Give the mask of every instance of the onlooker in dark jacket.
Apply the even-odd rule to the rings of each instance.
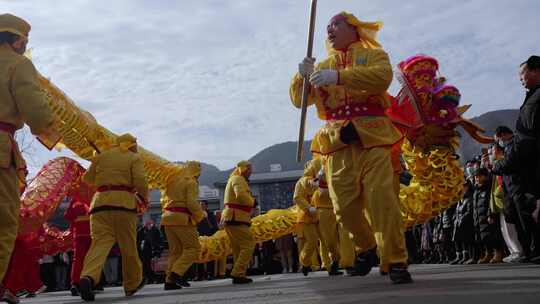
[[[494,218],[490,211],[491,187],[491,180],[489,172],[486,168],[480,168],[477,175],[475,177],[475,190],[473,196],[473,215],[475,230],[475,240],[481,256],[478,262],[479,264],[488,263],[495,263],[494,254],[495,250],[502,250],[502,237],[500,233],[500,229],[496,224],[496,218]]]
[[[494,161],[492,165],[492,173],[503,176],[503,190],[505,194],[505,201],[504,211],[506,220],[511,223],[515,223],[518,231],[520,241],[523,246],[523,250],[525,255],[532,258],[539,256],[540,252],[535,244],[540,244],[540,233],[538,233],[538,225],[534,220],[532,215],[536,206],[536,199],[529,189],[526,175],[522,174],[525,170],[521,168],[531,165],[524,162],[516,145],[516,137],[512,137],[507,130],[501,129],[496,130],[498,145],[504,148],[504,158]]]
[[[510,252],[509,256],[503,258],[503,262],[512,263],[524,261],[525,255],[521,241],[529,239],[523,234],[523,229],[519,229],[521,226],[516,205],[509,190],[512,186],[512,176],[495,175],[494,180],[494,186],[492,190],[492,209],[501,209],[499,205],[502,205],[502,210],[492,210],[492,213],[499,213],[499,221],[503,237],[507,247]],[[503,146],[511,149],[510,154],[513,148],[513,131],[506,126],[500,126],[496,129],[494,138],[496,142],[491,149],[489,164],[494,174],[497,174],[496,170],[493,170],[493,163],[497,161],[505,159]]]
[[[219,230],[218,223],[215,216],[214,212],[208,211],[208,203],[205,201],[200,201],[201,206],[203,210],[207,213],[207,217],[200,222],[197,227],[200,236],[210,236]],[[195,264],[194,268],[196,277],[195,280],[199,281],[203,280],[212,279],[214,271],[215,265],[215,261],[201,264]]]
[[[525,100],[521,107],[518,119],[516,123],[516,130],[517,132],[515,142],[517,152],[523,165],[519,167],[527,189],[527,193],[533,194],[537,199],[540,198],[540,187],[537,186],[540,184],[540,147],[540,56],[531,56],[527,61],[522,63],[520,67],[520,78],[523,85],[527,91]]]
[[[518,119],[516,123],[516,137],[514,141],[515,148],[520,164],[518,172],[520,176],[524,189],[528,209],[537,214],[540,207],[540,98],[540,56],[531,56],[527,61],[522,63],[520,67],[520,78],[523,85],[527,91],[525,100],[521,107]],[[535,263],[540,262],[540,237],[538,231],[538,219],[537,217],[531,225],[529,215],[525,215],[527,224],[525,228],[533,241],[529,243],[531,247],[530,260]]]
[[[467,180],[464,185],[464,194],[462,199],[457,203],[455,212],[453,236],[452,239],[454,242],[456,250],[456,259],[451,262],[451,264],[462,264],[466,263],[471,264],[476,262],[472,253],[474,241],[474,237],[473,214],[472,210],[473,206],[473,196],[474,190],[471,182]]]
[[[146,279],[147,283],[152,283],[155,281],[155,277],[154,273],[152,269],[152,258],[157,254],[161,247],[161,236],[159,230],[155,225],[153,220],[150,220],[145,223],[144,227],[140,228],[137,233],[137,239],[139,244],[140,254],[141,259],[143,268],[143,274]]]

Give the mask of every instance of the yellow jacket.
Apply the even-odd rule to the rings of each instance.
[[[313,205],[317,208],[329,209],[333,209],[333,205],[329,195],[328,189],[321,190],[320,188],[315,191],[315,192],[312,199]]]
[[[146,199],[148,198],[148,187],[143,162],[139,155],[129,150],[124,151],[119,147],[115,147],[95,156],[92,161],[91,165],[83,177],[83,181],[98,188],[102,186],[112,186],[110,185],[132,187],[137,193]],[[104,192],[96,192],[91,203],[91,209],[104,206],[120,207],[135,210],[137,206],[137,202],[134,194],[126,191],[106,191]]]
[[[319,119],[332,121],[323,128],[318,140],[320,150],[315,153],[328,154],[347,146],[339,139],[339,129],[346,124],[348,120],[335,120],[332,115],[341,110],[343,113],[350,111],[365,110],[368,106],[386,109],[391,105],[386,92],[392,80],[392,68],[387,54],[381,49],[370,49],[363,47],[361,42],[352,43],[345,52],[331,50],[328,58],[318,64],[316,70],[329,69],[338,70],[338,84],[325,86],[317,88],[311,87],[307,105],[316,104]],[[392,145],[402,137],[398,130],[394,127],[389,118],[384,115],[374,116],[358,116],[351,120],[359,136],[363,147],[368,148],[378,146]],[[303,78],[297,73],[293,78],[290,88],[290,95],[293,106],[301,107],[301,101]]]
[[[166,188],[163,192],[162,205],[163,210],[161,224],[164,225],[176,225],[180,226],[197,225],[204,217],[204,212],[198,201],[198,184],[194,177],[185,177],[173,178],[168,184]],[[182,210],[175,209],[173,208],[181,208]],[[189,212],[190,214],[186,213],[185,211]]]
[[[303,176],[296,183],[294,192],[293,197],[293,202],[299,207],[300,211],[297,220],[298,223],[318,223],[318,217],[315,215],[311,215],[309,211],[309,207],[314,207],[312,198],[314,193],[315,189],[311,182],[313,178],[305,176]]]
[[[233,221],[237,222],[250,223],[251,217],[251,212],[246,211],[253,207],[255,201],[250,192],[249,186],[245,178],[239,175],[231,175],[226,185],[224,197],[225,207],[222,214],[222,222],[226,222]],[[235,204],[243,206],[246,210],[242,210],[228,207],[227,204]]]
[[[37,78],[37,72],[31,61],[27,58],[14,52],[6,43],[0,46],[0,122],[13,125],[15,129],[21,129],[26,122],[28,124],[33,134],[38,135],[46,132],[53,122],[54,115],[49,109],[47,105],[46,97],[40,90]],[[21,170],[25,169],[25,164],[23,159],[12,136],[8,132],[0,131],[0,168],[9,168],[14,163],[17,169]]]

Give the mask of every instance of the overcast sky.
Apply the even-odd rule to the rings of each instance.
[[[32,24],[30,45],[33,49],[33,59],[39,71],[49,77],[81,107],[91,112],[102,125],[117,133],[132,132],[144,147],[170,160],[198,160],[217,165],[221,169],[231,168],[238,160],[248,158],[267,146],[297,139],[299,111],[292,107],[288,94],[289,82],[305,52],[309,0],[200,0],[196,1],[130,0],[0,0],[0,10],[21,16]],[[326,24],[330,17],[344,9],[367,21],[381,20],[385,24],[379,37],[394,65],[409,56],[422,53],[436,57],[440,62],[442,74],[461,90],[463,103],[474,105],[466,116],[471,117],[492,110],[520,107],[524,95],[517,74],[519,64],[532,54],[540,54],[540,44],[538,39],[540,0],[473,0],[437,1],[408,0],[361,1],[319,0],[314,54],[318,58],[325,58],[324,40]],[[31,165],[35,168],[59,154],[37,147]],[[321,124],[310,109],[307,125],[307,138],[311,137]],[[396,93],[398,87],[394,82],[390,93]]]

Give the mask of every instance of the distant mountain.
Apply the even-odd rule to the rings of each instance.
[[[311,154],[310,149],[311,141],[306,141],[304,145],[304,161],[300,163],[296,162],[296,156],[297,142],[288,142],[277,144],[264,149],[248,160],[252,163],[254,172],[270,172],[270,164],[280,164],[282,171],[297,170],[303,169],[305,162],[311,159]]]
[[[201,175],[199,179],[199,183],[202,185],[206,185],[214,188],[213,184],[218,181],[221,181],[226,179],[230,170],[226,171],[221,171],[215,166],[210,164],[202,163],[201,164]]]
[[[299,163],[296,162],[296,142],[286,142],[273,145],[264,149],[249,159],[253,166],[254,172],[270,172],[270,164],[280,164],[283,171],[303,169],[305,162],[311,158],[310,147],[312,141],[307,141],[304,146],[304,152],[305,158],[303,162]],[[497,126],[505,125],[513,129],[519,112],[518,110],[510,109],[508,110],[500,110],[488,112],[474,118],[470,119],[486,130],[485,135],[492,136]],[[213,187],[215,182],[226,180],[232,169],[221,171],[214,165],[202,163],[202,173],[199,181],[201,185],[205,185]],[[462,135],[461,145],[458,153],[461,157],[462,163],[480,153],[482,145],[476,142],[467,134],[463,130],[459,130]]]

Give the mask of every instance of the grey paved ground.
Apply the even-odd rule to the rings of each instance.
[[[424,303],[485,304],[508,304],[529,303],[540,304],[540,265],[504,265],[484,265],[462,266],[436,265],[414,265],[410,268],[416,283],[405,285],[391,285],[387,277],[381,277],[375,269],[366,277],[329,277],[323,272],[314,273],[306,278],[299,274],[289,274],[254,277],[255,282],[247,286],[233,286],[230,280],[219,280],[207,282],[194,282],[191,287],[176,291],[163,292],[162,285],[149,285],[133,298],[124,298],[121,288],[109,288],[103,293],[97,294],[95,303],[149,303],[153,304],[164,303],[218,303],[222,304],[237,303],[273,304],[288,303],[323,303],[327,304],[342,303],[420,304]],[[72,297],[66,292],[40,294],[32,300],[23,299],[21,303],[82,303],[79,298]]]

